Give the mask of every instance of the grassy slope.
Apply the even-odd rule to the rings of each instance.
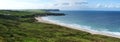
[[[23,18],[15,17],[18,19],[4,18],[0,17],[0,42],[120,42],[120,39],[110,37],[99,35],[92,35],[92,34],[77,30],[71,29],[64,27],[56,25],[43,23],[35,22],[35,21],[33,17],[29,18],[31,17],[27,18]],[[0,13],[4,13],[8,12],[10,15],[10,13],[12,14],[9,16],[13,17],[11,15],[18,16],[21,15],[19,16],[23,16],[29,13],[25,12],[26,13],[22,12],[19,13],[19,12],[8,11],[4,12],[0,11]],[[29,15],[31,15],[30,12]],[[18,15],[15,15],[16,14]]]

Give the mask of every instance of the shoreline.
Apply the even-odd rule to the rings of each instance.
[[[59,25],[65,27],[78,30],[90,33],[94,35],[95,34],[106,36],[111,37],[119,38],[120,40],[120,35],[118,35],[107,33],[102,32],[98,31],[90,30],[91,29],[86,29],[79,27],[75,27],[71,25],[67,26],[69,25],[64,24],[64,25],[61,23],[57,23],[53,21],[48,21],[50,20],[43,19],[43,17],[39,16],[34,18],[37,20],[38,20],[38,22],[46,23],[51,24]]]

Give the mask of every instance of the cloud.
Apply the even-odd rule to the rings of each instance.
[[[47,2],[50,0],[44,0],[46,1],[40,0],[21,0],[23,1],[19,0],[0,0],[0,9],[66,9],[66,10],[68,9],[72,9],[79,8],[83,6],[82,4],[86,4],[88,2],[85,0],[51,0],[51,2]]]
[[[58,4],[69,4],[73,5],[78,4],[87,4],[87,1],[85,0],[55,0],[55,3]]]
[[[71,3],[62,3],[62,5],[69,5]]]
[[[116,3],[118,4],[105,4],[99,3],[93,6],[96,8],[120,8],[120,4]]]
[[[22,2],[15,0],[0,0],[0,9],[20,9],[31,8],[35,8],[35,6],[38,6],[32,3],[26,2]]]
[[[82,4],[88,4],[88,2],[76,2],[75,4],[81,5]]]
[[[83,8],[87,3],[87,1],[85,0],[54,0],[55,2],[54,6],[61,9],[72,9]]]
[[[91,8],[92,9],[96,9],[100,8],[98,9],[104,8],[102,9],[106,8],[110,8],[108,9],[113,8],[120,8],[120,3],[114,3],[116,2],[111,3],[113,2],[106,3],[102,1],[101,3],[99,0],[95,1],[97,2],[92,2],[88,0],[0,0],[0,9],[56,9],[69,10],[77,9],[78,10]]]

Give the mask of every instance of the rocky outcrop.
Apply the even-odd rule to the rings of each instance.
[[[65,16],[65,14],[63,13],[47,13],[41,14],[37,13],[39,14],[35,14],[35,16]]]
[[[61,11],[58,9],[41,9],[39,10],[48,11]]]

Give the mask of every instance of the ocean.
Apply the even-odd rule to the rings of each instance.
[[[44,19],[56,22],[56,23],[60,23],[67,24],[71,25],[75,27],[81,27],[77,29],[82,29],[80,28],[85,29],[86,29],[96,32],[109,33],[107,34],[119,35],[120,37],[120,11],[60,11],[56,13],[64,13],[67,15],[63,16],[50,16],[44,17]]]

